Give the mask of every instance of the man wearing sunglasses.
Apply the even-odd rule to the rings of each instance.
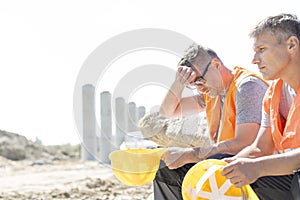
[[[262,102],[266,90],[268,86],[266,82],[259,76],[254,73],[239,67],[234,67],[233,71],[226,67],[216,53],[212,50],[196,44],[194,44],[187,49],[186,53],[179,63],[175,80],[171,86],[160,108],[160,115],[164,117],[171,118],[179,116],[184,116],[206,111],[206,115],[210,136],[214,144],[208,147],[182,148],[171,148],[162,156],[162,160],[160,168],[157,173],[154,182],[154,196],[156,200],[173,199],[182,199],[181,194],[181,185],[184,177],[188,170],[196,163],[207,158],[213,158],[220,159],[234,155],[254,141],[260,127]],[[190,97],[182,97],[182,93],[185,88],[194,89],[196,94]]]

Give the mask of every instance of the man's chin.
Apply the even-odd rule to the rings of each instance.
[[[271,81],[279,78],[280,77],[271,76],[267,74],[262,74],[263,79],[267,81]]]

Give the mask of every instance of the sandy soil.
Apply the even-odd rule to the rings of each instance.
[[[98,200],[142,200],[153,199],[152,192],[153,188],[151,183],[138,187],[129,187],[119,182],[114,176],[109,166],[100,165],[98,161],[84,161],[86,162],[76,160],[62,161],[54,161],[50,163],[40,161],[36,162],[28,161],[10,161],[0,156],[0,199],[10,200],[11,199],[32,199],[36,200],[53,199],[76,199],[81,200],[85,199]]]

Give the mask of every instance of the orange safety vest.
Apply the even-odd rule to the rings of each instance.
[[[300,148],[300,94],[300,89],[298,90],[290,109],[287,119],[285,120],[281,117],[279,112],[280,96],[282,91],[282,87],[283,81],[280,79],[273,81],[266,94],[264,98],[264,109],[266,113],[270,116],[270,121],[271,129],[273,140],[276,150],[280,150],[284,152],[285,149],[296,148]]]
[[[209,129],[210,137],[213,141],[218,135],[217,142],[231,139],[235,137],[236,119],[236,104],[235,99],[236,95],[236,91],[239,85],[243,79],[249,76],[253,76],[263,80],[261,76],[255,73],[240,67],[234,67],[234,76],[232,81],[228,89],[223,106],[222,111],[221,110],[221,99],[220,101],[221,95],[214,98],[208,97],[210,96],[203,94],[206,105],[206,115],[208,127]],[[266,84],[268,83],[264,81]],[[222,112],[222,117],[221,115]]]

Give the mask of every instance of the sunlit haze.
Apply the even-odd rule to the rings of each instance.
[[[162,1],[154,0],[150,1],[134,0],[86,1],[62,0],[46,1],[25,1],[0,1],[0,22],[1,26],[0,37],[0,90],[1,94],[0,107],[0,129],[20,134],[34,141],[37,136],[45,144],[59,144],[70,143],[75,144],[80,142],[73,116],[73,95],[75,82],[82,65],[89,55],[101,44],[112,37],[127,31],[143,28],[157,28],[171,30],[182,34],[203,45],[208,46],[216,51],[228,68],[232,68],[236,65],[256,70],[256,66],[250,64],[253,55],[252,42],[247,35],[252,27],[265,17],[285,12],[298,15],[300,18],[300,13],[297,1],[288,0],[284,1],[268,0],[235,1],[229,0],[223,1],[212,0],[208,1],[190,0],[182,1],[166,0]],[[118,79],[122,78],[128,69],[143,65],[157,64],[175,68],[179,58],[166,52],[148,51],[140,51],[121,58],[113,63],[110,68],[103,76],[97,86],[97,103],[100,91],[113,90]],[[137,106],[145,106],[148,111],[152,107],[160,104],[168,88],[157,85],[146,85],[132,92],[130,101],[136,102]],[[150,93],[153,98],[144,98]]]

